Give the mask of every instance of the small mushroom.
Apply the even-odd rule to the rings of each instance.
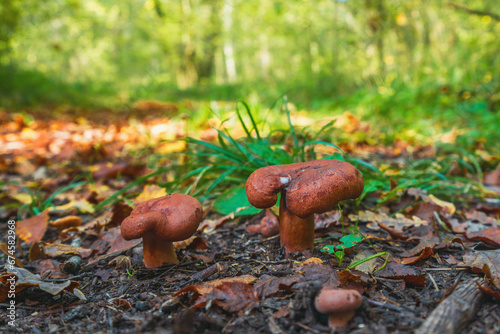
[[[329,328],[338,327],[345,327],[354,315],[356,310],[362,303],[362,296],[357,290],[351,289],[340,289],[329,287],[328,286],[323,288],[315,298],[315,307],[318,312],[328,315],[329,323]]]
[[[309,162],[270,166],[261,168],[253,172],[247,180],[245,187],[248,200],[255,207],[263,209],[272,207],[277,201],[277,194],[281,193],[279,212],[279,224],[281,244],[285,249],[287,253],[293,252],[312,251],[314,244],[314,213],[322,213],[334,209],[341,200],[358,198],[363,192],[364,182],[360,172],[355,167],[348,163],[336,160],[315,160]]]
[[[121,223],[121,233],[123,238],[127,240],[143,238],[143,255],[146,268],[155,268],[165,263],[179,263],[174,250],[173,242],[187,239],[195,233],[202,219],[203,211],[200,203],[194,198],[190,196],[181,194],[173,194],[149,200],[138,205],[125,220]]]
[[[254,224],[247,226],[246,231],[251,234],[261,233],[263,237],[268,238],[279,234],[279,223],[277,217],[273,214],[271,210],[267,209],[265,215],[261,220],[259,224]]]

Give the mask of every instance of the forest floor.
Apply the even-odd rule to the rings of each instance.
[[[280,246],[279,236],[267,237],[249,233],[246,228],[267,218],[266,212],[250,215],[222,214],[213,209],[213,200],[202,201],[205,217],[195,237],[175,245],[180,263],[152,269],[144,268],[141,239],[126,241],[121,238],[119,225],[137,203],[166,194],[165,189],[157,185],[163,176],[132,183],[152,171],[137,160],[154,150],[143,143],[168,135],[172,139],[185,137],[182,120],[173,121],[161,110],[144,118],[137,114],[136,123],[128,121],[130,114],[105,117],[95,112],[76,119],[69,113],[55,121],[50,114],[38,114],[33,121],[19,115],[1,114],[0,183],[0,247],[5,268],[0,275],[0,306],[5,310],[15,300],[16,314],[13,327],[7,311],[0,314],[0,332],[12,333],[329,333],[327,317],[314,310],[314,298],[322,286],[356,289],[364,296],[362,304],[346,328],[336,328],[339,333],[409,333],[418,329],[442,301],[475,277],[480,278],[477,294],[480,301],[467,324],[460,331],[464,333],[500,333],[500,289],[500,168],[484,174],[484,180],[477,180],[482,192],[455,201],[436,197],[419,186],[399,188],[391,182],[390,192],[372,191],[359,203],[349,201],[342,205],[342,212],[335,210],[315,217],[316,237],[312,258],[297,253],[287,257]],[[373,154],[381,156],[387,165],[400,164],[408,150],[387,155],[387,148],[371,148]],[[161,151],[168,156],[185,150],[185,143],[168,142],[161,144]],[[340,245],[342,236],[352,236],[343,242],[342,260],[325,250],[332,245]],[[9,229],[15,225],[17,237],[15,254],[9,253]],[[458,165],[451,172],[466,178],[474,177]],[[9,278],[15,275],[15,298],[9,298]],[[209,141],[215,138],[212,130],[208,129],[197,137]],[[350,264],[376,254],[381,255],[348,270]],[[379,201],[389,193],[398,195],[390,200]],[[429,159],[431,153],[422,153],[416,159]],[[9,255],[15,255],[15,266],[9,264]],[[127,187],[128,191],[113,197],[116,192]],[[117,199],[100,206],[108,198]]]

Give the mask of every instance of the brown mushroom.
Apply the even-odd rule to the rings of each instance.
[[[194,198],[190,196],[181,194],[173,194],[149,200],[138,205],[125,220],[121,223],[121,231],[122,237],[126,240],[136,239],[142,237],[143,239],[143,255],[146,268],[154,268],[160,266],[164,263],[179,263],[174,250],[173,242],[187,239],[195,233],[202,219],[203,210],[200,203]]]
[[[267,209],[265,215],[261,220],[259,224],[254,224],[247,226],[246,231],[251,234],[259,233],[263,235],[262,236],[266,238],[274,236],[279,234],[279,223],[277,217],[273,214],[271,210]]]
[[[329,319],[329,327],[345,327],[354,315],[356,310],[362,303],[362,296],[357,290],[351,289],[340,289],[329,287],[324,287],[315,298],[315,307],[318,312],[328,315]]]
[[[321,213],[332,210],[336,207],[339,201],[360,197],[364,187],[364,181],[359,171],[349,163],[337,160],[315,160],[309,162],[270,166],[258,169],[251,174],[246,183],[246,192],[249,203],[258,208],[271,208],[277,201],[277,194],[281,193],[279,213],[280,234],[281,244],[287,252],[312,251],[314,244],[314,213]]]

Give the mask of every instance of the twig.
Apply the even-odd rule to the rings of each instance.
[[[391,304],[387,302],[380,302],[367,298],[366,299],[367,301],[370,305],[380,307],[387,308],[387,309],[399,312],[409,311],[415,314],[418,312],[412,309],[408,307],[398,306]]]
[[[427,273],[427,274],[433,285],[436,291],[439,291],[439,287],[438,287],[436,282],[433,277],[430,273]]]

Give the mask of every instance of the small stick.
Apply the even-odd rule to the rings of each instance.
[[[439,287],[438,287],[436,282],[435,281],[433,277],[430,273],[427,273],[427,274],[431,281],[436,291],[439,291]]]

